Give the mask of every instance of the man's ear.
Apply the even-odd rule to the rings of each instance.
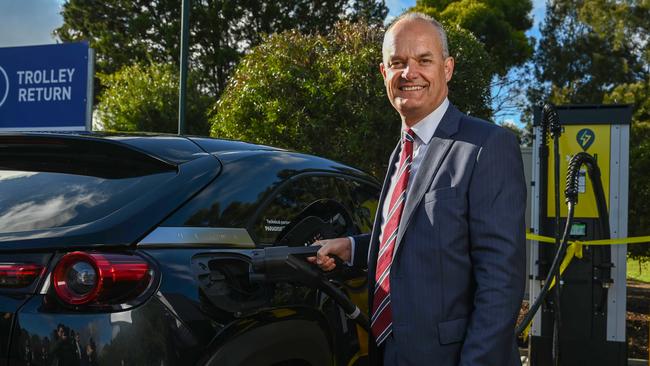
[[[383,62],[379,64],[379,69],[382,76],[385,81],[386,79],[386,70],[384,65]]]
[[[455,62],[453,57],[447,57],[444,62],[445,76],[446,81],[448,82],[452,79],[455,63]]]

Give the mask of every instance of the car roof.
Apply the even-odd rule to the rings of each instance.
[[[92,132],[67,133],[63,132],[14,132],[10,133],[0,133],[0,145],[10,140],[16,143],[23,140],[52,141],[73,141],[90,143],[94,142],[125,145],[135,151],[166,162],[175,165],[181,164],[195,159],[207,153],[215,156],[225,164],[231,163],[253,154],[258,155],[262,159],[270,156],[299,157],[303,161],[308,161],[320,170],[331,171],[362,177],[368,179],[368,175],[360,170],[325,158],[263,145],[234,140],[197,136],[190,136],[158,133]],[[291,159],[286,159],[287,163],[290,164]]]
[[[212,154],[228,153],[236,151],[286,151],[282,149],[240,141],[207,137],[156,133],[104,132],[0,132],[0,143],[18,143],[37,140],[44,141],[61,141],[112,142],[124,144],[147,154],[169,162],[182,163],[195,159],[198,154],[206,152]]]

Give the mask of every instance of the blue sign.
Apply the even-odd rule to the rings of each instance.
[[[592,145],[595,140],[595,134],[591,129],[585,128],[579,131],[576,136],[576,140],[583,150],[583,151],[587,151],[588,148]]]
[[[54,130],[73,131],[88,130],[90,126],[90,116],[92,101],[92,72],[93,65],[92,54],[87,42],[35,46],[0,48],[0,130],[50,131]]]

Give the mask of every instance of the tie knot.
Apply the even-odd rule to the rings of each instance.
[[[413,143],[414,141],[415,135],[414,131],[410,128],[409,128],[405,130],[404,129],[403,138],[404,143],[408,142]]]

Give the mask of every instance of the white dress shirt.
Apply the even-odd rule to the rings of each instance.
[[[449,102],[446,97],[439,107],[428,115],[411,127],[415,135],[413,150],[413,155],[407,187],[407,198],[410,191],[411,183],[416,175],[423,158],[426,154],[430,142],[441,120],[448,108]],[[398,177],[394,173],[398,171],[399,167],[399,159],[397,159],[393,168],[393,174],[391,175],[389,188],[385,197],[385,201],[382,207],[382,213],[380,227],[382,227],[388,215],[389,208],[387,203],[392,195]],[[351,263],[354,257],[355,249],[355,244],[354,239],[350,236],[351,244]],[[402,127],[402,137],[408,127],[403,122]],[[379,242],[382,243],[383,231],[379,237]],[[400,152],[397,152],[398,156]]]

